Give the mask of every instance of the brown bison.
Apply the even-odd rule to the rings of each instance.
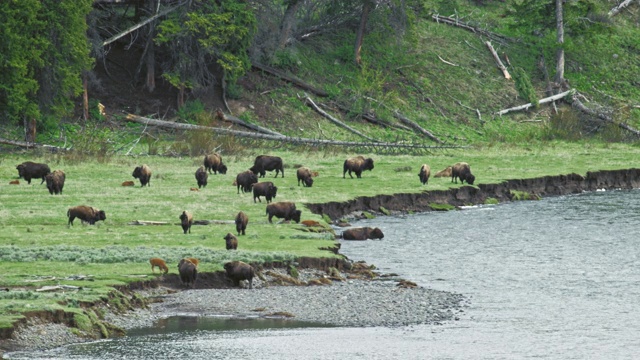
[[[323,226],[317,221],[311,220],[304,220],[300,222],[301,224],[306,226],[309,227],[319,227]]]
[[[237,193],[239,194],[240,189],[242,189],[243,193],[250,192],[253,184],[258,183],[258,178],[253,172],[248,170],[237,175],[235,183],[237,187]]]
[[[281,158],[276,156],[260,155],[255,158],[254,165],[249,169],[255,174],[260,176],[258,177],[265,177],[267,171],[276,171],[275,177],[277,177],[280,172],[282,173],[282,177],[284,177],[283,162]]]
[[[206,187],[208,182],[208,172],[206,171],[204,166],[200,166],[196,171],[195,173],[195,177],[197,181],[198,187],[199,188]]]
[[[226,174],[227,170],[227,166],[223,163],[220,154],[215,153],[210,155],[206,155],[204,159],[204,166],[210,174],[212,171],[216,175],[219,171],[221,175],[222,174]]]
[[[255,271],[252,266],[248,264],[241,261],[232,261],[224,264],[224,268],[226,272],[227,277],[231,279],[235,286],[240,286],[240,281],[247,280],[249,284],[249,288],[252,289],[252,280],[255,275]]]
[[[30,184],[32,179],[40,178],[42,179],[41,184],[45,182],[45,176],[51,172],[49,166],[45,164],[28,161],[23,163],[16,166],[17,171],[18,169],[19,178],[22,177]]]
[[[347,229],[342,232],[342,238],[346,240],[359,240],[376,239],[380,239],[384,238],[382,231],[378,228],[364,227],[355,228]]]
[[[136,184],[132,181],[125,181],[120,185],[124,187],[129,186],[133,186]]]
[[[226,233],[228,234],[223,238],[226,242],[226,249],[229,250],[237,250],[238,242],[238,240],[236,236],[230,233]]]
[[[149,261],[151,265],[152,272],[155,272],[153,268],[157,267],[165,274],[167,274],[169,270],[164,260],[160,258],[151,258]]]
[[[179,217],[181,221],[181,225],[185,235],[186,233],[187,235],[187,230],[190,234],[190,229],[192,225],[193,221],[193,215],[189,212],[185,210]]]
[[[148,186],[150,186],[150,181],[152,173],[150,168],[145,164],[144,165],[136,167],[131,175],[135,178],[139,179],[140,183],[141,183],[141,187]]]
[[[55,170],[45,176],[46,185],[51,195],[56,194],[62,194],[63,189],[65,180],[65,173],[60,170]]]
[[[13,180],[8,183],[11,185],[18,185],[20,184],[19,180]]]
[[[346,178],[345,174],[348,172],[351,178],[353,178],[352,173],[353,172],[356,174],[357,178],[361,178],[361,175],[364,170],[368,170],[370,171],[374,169],[374,162],[372,158],[366,158],[366,159],[362,156],[357,156],[345,160],[343,167],[343,178]]]
[[[236,229],[238,233],[238,235],[243,234],[241,235],[245,235],[245,231],[249,220],[247,215],[244,212],[240,211],[237,215],[235,219],[235,221]]]
[[[274,216],[278,218],[282,218],[286,221],[292,220],[299,224],[300,221],[301,211],[296,209],[295,203],[291,202],[278,202],[276,203],[272,203],[267,205],[266,210],[266,214],[270,223],[272,223],[272,219]]]
[[[262,182],[260,183],[254,183],[252,187],[253,187],[253,192],[254,204],[256,201],[256,199],[261,202],[260,196],[264,196],[266,198],[266,202],[269,203],[276,197],[278,188],[271,182]]]
[[[67,214],[68,218],[68,225],[72,226],[75,218],[79,218],[81,221],[86,222],[92,225],[101,220],[106,220],[106,215],[104,211],[90,206],[81,205],[75,207],[69,208]]]
[[[430,166],[426,164],[423,164],[418,175],[420,180],[423,185],[427,184],[430,176],[431,172]]]
[[[181,259],[178,265],[178,268],[181,282],[186,286],[191,285],[192,288],[195,288],[197,277],[197,269],[196,265],[187,259]]]
[[[193,263],[196,267],[196,269],[199,264],[199,260],[196,258],[190,257],[189,257],[185,258],[185,259]]]
[[[471,172],[469,164],[464,162],[458,162],[452,166],[452,175],[451,173],[452,178],[451,182],[457,183],[458,177],[463,185],[466,180],[469,185],[473,185],[475,180],[475,176],[471,174]]]
[[[444,177],[449,177],[451,176],[452,168],[453,167],[449,166],[444,169],[438,172],[433,176],[437,178]]]
[[[303,186],[310,187],[312,186],[314,181],[312,177],[313,177],[312,173],[310,169],[306,167],[302,167],[297,169],[297,173],[298,185],[299,187],[302,180]]]

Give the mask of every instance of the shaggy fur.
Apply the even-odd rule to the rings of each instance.
[[[62,194],[63,189],[65,181],[65,173],[60,170],[55,170],[45,176],[46,184],[49,191],[51,195],[56,194]]]
[[[451,176],[452,168],[453,167],[449,166],[444,169],[438,172],[433,176],[437,178],[444,177],[449,177]]]
[[[184,258],[187,260],[191,262],[197,267],[199,264],[199,260],[197,258],[187,257],[189,258]]]
[[[428,184],[428,182],[431,172],[429,165],[425,164],[423,164],[418,175],[421,182],[424,185]]]
[[[271,182],[262,182],[253,184],[253,195],[254,203],[256,203],[256,199],[261,202],[260,196],[264,196],[266,198],[266,202],[269,203],[276,197],[278,188]]]
[[[245,235],[245,230],[246,230],[249,219],[247,215],[244,212],[240,211],[237,215],[235,219],[236,231],[237,229],[238,236],[242,234],[243,235]]]
[[[195,177],[197,181],[198,187],[199,188],[206,187],[208,182],[208,172],[206,171],[204,166],[200,166],[196,171],[195,173]]]
[[[227,277],[232,280],[235,286],[240,286],[240,281],[247,280],[249,283],[249,289],[253,288],[252,287],[252,280],[255,275],[255,271],[252,266],[248,264],[241,261],[232,261],[224,264],[224,268],[226,272]]]
[[[178,265],[178,268],[181,282],[186,286],[190,286],[193,288],[195,288],[197,278],[197,274],[198,274],[196,265],[190,261],[186,259],[181,259]]]
[[[106,215],[104,211],[90,206],[81,205],[75,207],[69,208],[67,213],[68,219],[68,225],[72,226],[75,218],[79,218],[81,221],[89,223],[91,225],[95,224],[95,222],[102,220],[106,220]]]
[[[139,179],[140,183],[141,183],[141,187],[148,186],[150,186],[150,181],[152,174],[151,170],[145,163],[144,165],[136,167],[131,175],[135,178]]]
[[[223,162],[220,154],[216,153],[210,155],[206,155],[204,159],[204,166],[209,173],[213,172],[215,174],[219,173],[222,174],[226,174],[227,170],[227,166]]]
[[[189,212],[185,210],[179,217],[184,234],[187,234],[187,230],[190,234],[190,229],[192,225],[193,221],[193,215]]]
[[[256,175],[251,171],[245,171],[237,175],[235,183],[237,187],[237,193],[239,194],[242,188],[243,193],[250,192],[253,184],[257,183],[258,179]]]
[[[294,220],[298,224],[300,221],[301,211],[296,209],[295,203],[291,202],[278,202],[276,203],[272,203],[267,205],[266,210],[266,214],[270,223],[272,223],[272,219],[274,216],[278,218],[282,218],[286,221]]]
[[[228,234],[223,238],[226,242],[226,249],[229,250],[237,250],[238,244],[238,240],[236,236],[230,233],[226,233]]]
[[[470,185],[473,185],[475,180],[475,176],[471,174],[471,172],[469,164],[464,162],[458,162],[452,166],[452,175],[451,173],[452,178],[451,182],[457,183],[458,177],[463,185],[465,181]]]
[[[265,177],[267,171],[276,171],[275,177],[277,177],[280,172],[282,173],[282,177],[284,177],[283,162],[281,158],[276,156],[260,155],[255,158],[254,165],[249,169],[255,174],[260,176],[258,177]]]
[[[302,167],[297,169],[297,173],[298,185],[299,187],[302,180],[303,186],[307,187],[311,187],[312,186],[314,181],[312,177],[313,177],[312,173],[310,169],[306,167]]]
[[[352,173],[353,172],[356,174],[357,178],[361,178],[361,175],[364,170],[368,170],[370,171],[374,169],[374,160],[371,158],[366,158],[366,159],[362,156],[357,156],[345,160],[343,167],[343,178],[346,178],[345,174],[348,172],[351,178],[353,178]]]
[[[165,274],[167,274],[169,270],[164,260],[160,258],[151,258],[149,261],[151,265],[152,272],[155,272],[154,269],[156,267]]]
[[[51,172],[49,166],[46,164],[36,163],[28,161],[16,166],[17,171],[18,169],[19,178],[22,177],[30,184],[32,179],[40,178],[42,179],[41,184],[45,182],[45,176]]]
[[[353,228],[344,230],[342,234],[342,238],[346,240],[359,240],[376,239],[380,239],[384,238],[384,234],[382,232],[379,228],[363,227]]]

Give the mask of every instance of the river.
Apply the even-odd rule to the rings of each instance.
[[[206,359],[238,358],[251,359],[530,359],[635,359],[640,353],[640,259],[640,190],[597,192],[532,201],[467,208],[461,211],[433,212],[397,217],[384,217],[361,221],[353,225],[381,227],[385,234],[385,239],[360,242],[343,242],[341,252],[354,260],[364,259],[384,272],[396,273],[425,287],[460,293],[469,298],[469,305],[459,319],[439,325],[426,325],[392,328],[355,328],[321,327],[310,324],[276,321],[216,319],[168,319],[156,328],[136,330],[128,337],[69,346],[42,353],[9,353],[9,359]]]

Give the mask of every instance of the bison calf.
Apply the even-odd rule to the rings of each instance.
[[[42,178],[41,184],[45,182],[45,176],[51,172],[49,166],[45,164],[28,161],[23,163],[16,166],[17,171],[18,169],[19,178],[22,177],[30,184],[32,179],[38,178]]]
[[[255,272],[252,266],[246,263],[239,261],[232,261],[224,264],[224,268],[226,272],[228,278],[232,280],[235,286],[240,286],[240,281],[247,280],[249,284],[249,288],[252,289],[252,280],[255,275]]]
[[[357,156],[345,160],[343,167],[343,178],[346,178],[345,174],[348,172],[351,178],[353,178],[352,173],[353,172],[356,174],[357,178],[361,178],[362,171],[368,170],[370,171],[374,169],[374,162],[372,158],[366,158],[366,159],[362,156]]]
[[[379,228],[363,227],[358,228],[353,228],[344,230],[342,234],[342,238],[346,240],[358,240],[377,239],[381,239],[385,237],[382,232]]]
[[[260,155],[255,158],[254,165],[249,169],[255,174],[260,176],[258,177],[265,177],[267,171],[276,171],[275,177],[277,177],[280,172],[282,173],[282,177],[284,177],[283,162],[281,158],[276,156]]]
[[[293,202],[278,202],[267,205],[266,210],[266,214],[270,223],[272,223],[272,219],[274,216],[278,218],[282,218],[286,221],[292,220],[299,224],[302,211],[298,210]]]
[[[75,207],[69,208],[67,214],[68,218],[68,225],[72,226],[75,218],[79,218],[81,221],[89,223],[91,225],[95,224],[95,222],[102,220],[106,220],[106,215],[104,211],[90,206],[81,205]]]
[[[141,183],[141,187],[148,186],[150,186],[150,181],[152,173],[150,168],[145,164],[144,165],[136,167],[131,175],[135,178],[139,179],[140,183]]]
[[[457,183],[458,177],[463,185],[466,180],[469,185],[473,185],[475,180],[475,176],[471,174],[471,172],[469,164],[465,162],[458,162],[452,166],[452,172],[451,174],[452,178],[451,182]]]
[[[297,173],[298,186],[300,186],[300,181],[302,181],[303,185],[303,186],[310,187],[312,186],[314,181],[312,178],[313,177],[312,173],[310,169],[306,167],[300,167],[302,168],[298,168]]]
[[[245,171],[237,175],[235,183],[237,187],[237,193],[239,194],[242,188],[243,193],[250,192],[253,184],[257,183],[258,179],[256,175],[251,171]]]
[[[195,173],[195,177],[197,181],[198,187],[199,188],[206,187],[208,182],[208,172],[206,171],[204,166],[200,166],[196,171]]]
[[[237,215],[235,219],[236,230],[237,230],[238,235],[243,234],[241,235],[245,235],[245,231],[249,220],[247,215],[244,212],[240,211]]]
[[[193,215],[189,212],[185,210],[179,217],[181,221],[181,225],[185,235],[186,233],[187,235],[187,230],[190,234],[190,229],[192,225],[193,221]]]
[[[153,268],[158,267],[160,271],[164,272],[164,274],[167,274],[169,270],[164,260],[160,258],[151,258],[149,261],[151,265],[152,272],[155,272]]]
[[[228,234],[223,238],[226,242],[226,249],[229,250],[237,250],[238,242],[238,240],[236,236],[230,233],[226,233]]]
[[[426,164],[423,164],[418,175],[420,180],[423,185],[427,184],[431,173],[430,166]]]
[[[213,170],[214,175],[220,172],[220,174],[226,174],[227,170],[227,166],[223,163],[220,154],[215,153],[210,155],[206,155],[204,159],[204,166],[210,174]]]
[[[449,166],[442,170],[437,172],[437,173],[433,176],[437,178],[442,177],[447,177],[451,176],[452,168],[453,167]]]
[[[181,283],[187,286],[191,285],[192,288],[195,288],[197,277],[197,268],[195,264],[190,261],[186,259],[181,259],[178,265],[178,267]]]
[[[254,203],[255,203],[257,198],[261,203],[260,196],[264,196],[266,198],[266,202],[269,203],[276,197],[278,188],[271,182],[262,182],[260,183],[255,183],[252,185],[253,189],[253,193]]]
[[[50,194],[62,194],[63,189],[65,181],[65,173],[60,170],[55,170],[45,176],[46,184]]]

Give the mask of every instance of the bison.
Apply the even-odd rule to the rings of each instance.
[[[69,208],[67,214],[68,218],[68,225],[72,226],[75,218],[79,218],[82,222],[87,222],[92,225],[101,220],[106,220],[106,215],[104,211],[90,206],[81,205],[75,207]]]
[[[431,172],[430,166],[426,164],[423,164],[418,175],[420,180],[423,185],[426,185],[428,182]]]
[[[19,178],[22,177],[30,184],[32,179],[40,178],[42,179],[41,184],[45,182],[45,176],[51,172],[49,166],[46,164],[40,163],[36,163],[29,161],[23,163],[16,166],[17,171],[18,169]]]
[[[345,174],[348,172],[351,178],[353,178],[352,173],[353,172],[356,174],[357,178],[361,178],[361,175],[364,170],[368,170],[370,171],[374,169],[374,162],[372,158],[366,158],[366,159],[362,156],[357,156],[345,160],[343,167],[343,178],[346,178]]]
[[[232,261],[224,264],[224,268],[226,272],[227,277],[231,279],[235,286],[240,286],[240,281],[247,280],[249,284],[249,289],[253,288],[252,287],[252,280],[255,275],[255,271],[252,266],[248,264],[241,261]]]
[[[238,195],[241,188],[244,193],[251,191],[252,185],[258,182],[257,176],[251,171],[245,171],[237,175],[235,183],[237,188]]]
[[[182,213],[179,217],[181,221],[181,225],[185,235],[186,233],[187,235],[187,230],[190,234],[190,229],[192,225],[193,221],[193,215],[189,212],[185,210]]]
[[[238,233],[238,235],[243,234],[241,235],[245,235],[245,231],[249,220],[247,215],[244,212],[240,211],[237,215],[235,219],[236,229]]]
[[[151,265],[152,272],[155,272],[153,268],[157,267],[166,274],[167,274],[169,270],[164,260],[160,258],[151,258],[149,261]]]
[[[449,166],[442,170],[437,172],[437,173],[433,176],[437,178],[442,177],[447,177],[451,176],[452,168],[453,167]]]
[[[210,155],[206,155],[204,159],[204,166],[207,170],[209,174],[212,172],[216,175],[219,171],[221,174],[226,174],[227,170],[227,166],[223,163],[220,154],[215,153]]]
[[[197,181],[198,187],[199,188],[206,187],[208,182],[208,172],[206,171],[204,166],[200,166],[196,171],[195,173],[195,177]]]
[[[262,182],[253,184],[253,192],[254,204],[257,198],[261,203],[260,196],[264,196],[266,199],[266,203],[270,203],[276,196],[278,188],[271,182]]]
[[[377,239],[381,239],[385,237],[382,232],[379,228],[363,227],[355,228],[348,229],[343,231],[342,238],[346,240],[358,240]]]
[[[475,180],[475,176],[471,174],[471,172],[469,164],[465,162],[458,162],[452,166],[452,171],[451,175],[452,179],[451,182],[457,183],[458,177],[463,185],[466,180],[469,185],[473,185]]]
[[[230,233],[226,233],[228,234],[223,238],[226,242],[226,249],[229,250],[237,250],[238,242],[238,240],[236,236]]]
[[[258,177],[265,177],[267,171],[276,171],[275,177],[277,177],[280,172],[282,173],[282,177],[284,177],[283,162],[281,158],[276,156],[260,155],[255,158],[254,165],[249,169],[255,174],[260,176]]]
[[[191,285],[192,288],[195,288],[197,277],[197,269],[196,265],[187,259],[181,259],[178,265],[178,267],[181,283],[187,286]]]
[[[148,186],[150,186],[150,181],[152,173],[150,168],[145,164],[142,165],[135,168],[132,174],[133,177],[139,179],[140,183],[141,183],[141,187]]]
[[[297,172],[298,186],[300,186],[300,181],[302,181],[303,185],[307,187],[311,187],[314,181],[313,178],[312,180],[313,175],[310,169],[306,167],[302,167],[297,169]]]
[[[266,214],[270,223],[272,223],[272,219],[274,216],[278,218],[282,218],[286,221],[292,220],[299,224],[300,221],[301,211],[296,209],[295,203],[291,202],[278,202],[276,203],[272,203],[267,205],[266,210]]]
[[[121,183],[121,186],[125,187],[129,186],[133,186],[136,184],[132,181],[125,181]]]
[[[190,257],[189,257],[185,258],[185,259],[193,263],[196,267],[197,268],[199,264],[199,260],[196,258]]]
[[[61,170],[55,170],[45,176],[46,185],[51,195],[56,194],[62,194],[63,189],[65,180],[65,173]]]

